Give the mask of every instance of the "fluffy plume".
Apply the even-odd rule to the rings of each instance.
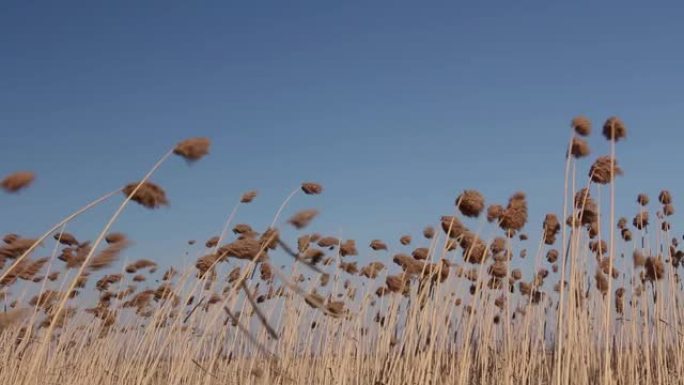
[[[245,192],[241,197],[240,202],[243,203],[250,203],[257,197],[258,193],[256,190],[252,190],[252,191]]]
[[[554,244],[556,240],[556,235],[560,232],[561,228],[558,219],[555,214],[550,213],[546,215],[543,224],[544,236],[544,240],[545,244],[550,245]]]
[[[351,239],[350,239],[340,244],[340,255],[344,257],[347,256],[353,256],[358,255],[358,251],[357,250],[355,241]]]
[[[664,205],[671,204],[672,202],[672,198],[671,193],[667,190],[663,190],[659,193],[659,197],[658,198],[660,203]]]
[[[500,219],[503,214],[505,210],[504,207],[498,204],[493,204],[488,207],[487,212],[487,220],[491,223]]]
[[[559,254],[559,253],[556,249],[552,249],[547,252],[546,258],[549,263],[554,263],[558,260]]]
[[[129,244],[128,240],[122,240],[115,243],[110,244],[96,255],[93,257],[88,266],[89,270],[95,271],[103,269],[110,266],[114,262],[118,259],[119,255]]]
[[[373,240],[370,244],[371,249],[376,250],[386,250],[388,249],[386,244],[380,240],[376,239],[377,240]]]
[[[640,230],[648,226],[649,222],[649,215],[647,211],[641,211],[634,217],[633,222],[633,226]]]
[[[616,142],[626,137],[627,130],[623,123],[619,118],[615,117],[610,117],[605,121],[603,128],[603,134],[606,139],[616,141]]]
[[[340,240],[338,238],[331,236],[326,236],[319,239],[317,245],[320,247],[328,248],[332,248],[340,244]]]
[[[362,268],[360,274],[361,275],[371,279],[373,279],[377,278],[379,272],[380,272],[386,267],[380,262],[371,262],[370,264]]]
[[[641,251],[637,250],[636,249],[633,253],[633,261],[634,267],[642,267],[644,266],[646,262],[646,258]]]
[[[319,194],[323,191],[323,187],[319,184],[318,183],[306,182],[301,185],[301,188],[304,193],[310,195],[315,195]]]
[[[205,244],[206,247],[209,248],[215,247],[218,243],[220,239],[219,236],[213,236],[206,241]]]
[[[573,118],[571,122],[572,127],[578,135],[585,136],[590,135],[591,131],[591,123],[589,119],[584,116],[578,116]]]
[[[297,229],[301,229],[307,226],[318,214],[318,210],[314,209],[309,209],[298,212],[287,221]]]
[[[240,223],[242,224],[238,224],[231,230],[235,234],[250,234],[254,233],[254,231],[250,225]]]
[[[79,243],[78,242],[75,237],[72,234],[65,232],[61,233],[54,233],[53,238],[61,244],[71,246],[77,245]]]
[[[177,155],[182,157],[188,161],[192,162],[200,159],[209,153],[209,149],[211,144],[210,139],[201,137],[197,137],[184,140],[177,145],[172,152]]]
[[[221,257],[226,256],[241,259],[251,260],[252,259],[259,255],[257,261],[264,261],[267,257],[265,250],[261,252],[262,244],[259,240],[248,238],[244,238],[222,246],[218,249],[218,253]]]
[[[462,237],[460,244],[463,249],[463,256],[466,262],[477,264],[483,263],[490,255],[490,251],[488,248],[486,243],[478,236],[470,232],[465,232]]]
[[[117,232],[116,232],[108,234],[105,238],[105,242],[109,244],[116,243],[126,240],[127,238],[125,234]]]
[[[589,175],[592,181],[599,184],[607,184],[612,182],[612,177],[624,174],[620,168],[617,164],[617,160],[611,161],[611,156],[603,156],[598,158],[590,168]],[[612,164],[612,172],[612,176],[611,173],[611,162]]]
[[[580,158],[588,156],[590,153],[590,149],[589,145],[586,140],[576,137],[571,140],[572,141],[570,149],[570,154],[576,158]]]
[[[469,217],[475,217],[479,216],[484,209],[485,205],[484,198],[481,193],[475,190],[466,190],[458,196],[456,200],[456,206],[464,216]]]
[[[454,216],[442,216],[440,221],[442,229],[450,238],[457,238],[463,234],[466,230],[465,226]]]
[[[488,274],[489,274],[494,277],[500,279],[506,277],[508,268],[506,263],[502,261],[497,261],[490,265],[488,269]]]
[[[168,201],[164,190],[159,186],[151,182],[144,182],[137,191],[133,194],[134,191],[138,185],[138,183],[132,183],[125,186],[122,190],[125,196],[130,196],[132,200],[149,209],[154,209],[164,205],[168,205]]]
[[[664,275],[665,271],[665,267],[663,261],[661,257],[648,257],[645,262],[645,266],[646,276],[648,280],[654,281],[662,279]]]
[[[640,193],[637,197],[637,203],[642,206],[644,206],[648,205],[649,201],[649,199],[648,195],[644,193]]]
[[[427,260],[429,255],[429,249],[425,247],[419,247],[421,248],[416,248],[412,253],[413,258],[417,260]]]
[[[510,235],[511,235],[523,228],[527,221],[528,216],[527,205],[525,194],[521,192],[517,192],[510,197],[508,205],[500,220],[500,227]]]
[[[601,295],[606,295],[608,292],[608,286],[609,284],[608,279],[600,269],[595,272],[596,288],[603,294]]]
[[[35,176],[32,172],[26,171],[20,171],[9,175],[3,179],[0,183],[0,187],[9,193],[15,193],[23,189],[28,187],[34,180]]]

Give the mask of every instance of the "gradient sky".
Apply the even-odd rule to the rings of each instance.
[[[593,2],[388,2],[201,2],[68,2],[2,1],[0,15],[0,176],[22,168],[35,171],[38,177],[33,187],[17,195],[0,194],[0,233],[15,232],[34,237],[84,203],[123,184],[139,179],[167,149],[188,136],[208,136],[214,141],[210,156],[191,166],[174,157],[152,179],[166,188],[172,206],[152,212],[135,205],[129,208],[114,228],[130,233],[137,245],[129,258],[145,257],[173,261],[183,254],[187,238],[203,240],[217,233],[241,192],[256,188],[261,194],[254,204],[239,209],[237,222],[248,222],[261,229],[269,224],[280,202],[302,181],[322,182],[326,191],[321,197],[298,196],[284,214],[286,218],[300,208],[316,207],[322,211],[312,230],[356,238],[365,257],[368,240],[378,237],[393,243],[393,252],[402,233],[414,234],[454,210],[454,198],[465,188],[480,189],[490,203],[504,203],[512,192],[523,189],[530,199],[529,234],[540,233],[544,212],[561,211],[565,146],[570,134],[569,122],[574,115],[585,114],[594,121],[593,155],[606,154],[609,146],[598,133],[607,116],[619,115],[629,128],[628,140],[618,146],[618,159],[626,174],[618,182],[618,210],[632,217],[636,192],[648,192],[654,201],[661,187],[673,191],[676,207],[684,190],[678,171],[683,160],[681,118],[684,107],[684,6]],[[82,238],[94,238],[122,196],[68,227]]]

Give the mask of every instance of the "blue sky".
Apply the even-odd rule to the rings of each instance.
[[[219,231],[226,216],[242,192],[256,188],[261,194],[254,204],[240,209],[237,220],[262,228],[270,222],[280,202],[302,181],[319,181],[326,189],[322,197],[297,197],[284,217],[301,208],[316,207],[322,211],[312,230],[356,238],[362,250],[370,239],[381,238],[395,243],[402,233],[418,234],[423,227],[454,211],[454,197],[465,188],[480,189],[489,202],[504,203],[512,192],[523,189],[530,199],[530,234],[539,232],[545,212],[561,210],[564,150],[570,132],[569,121],[575,114],[587,114],[594,122],[593,155],[607,154],[608,145],[597,132],[607,116],[619,115],[629,127],[629,138],[618,146],[618,159],[626,174],[618,181],[620,212],[633,216],[636,193],[643,191],[655,198],[661,187],[673,191],[676,206],[684,188],[677,172],[683,161],[681,119],[684,101],[683,5],[676,3],[658,5],[598,2],[479,2],[243,2],[108,2],[2,2],[0,12],[0,176],[22,168],[36,171],[38,178],[32,188],[17,195],[0,195],[0,231],[36,235],[90,199],[141,177],[158,157],[180,140],[190,136],[208,136],[213,140],[212,155],[189,167],[179,159],[170,160],[153,179],[166,188],[172,206],[153,212],[131,206],[115,227],[130,233],[137,244],[132,256],[174,261],[184,252],[186,239],[204,240]],[[83,238],[94,237],[115,207],[110,203],[71,226]]]

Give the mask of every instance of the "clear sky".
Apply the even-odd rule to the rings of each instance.
[[[131,257],[174,258],[183,253],[186,239],[204,240],[218,231],[240,193],[255,188],[262,194],[252,205],[242,208],[237,219],[263,229],[271,220],[282,199],[303,180],[323,183],[326,192],[320,197],[297,197],[284,217],[303,207],[318,207],[322,212],[312,229],[357,239],[361,250],[375,237],[396,243],[402,233],[417,236],[422,228],[454,210],[454,197],[465,188],[478,188],[490,202],[504,203],[513,191],[524,190],[530,199],[530,234],[540,231],[544,212],[561,210],[564,151],[570,133],[569,122],[576,113],[593,119],[592,155],[606,154],[609,146],[598,134],[605,117],[619,115],[629,128],[628,140],[618,146],[618,159],[626,174],[619,181],[619,210],[632,217],[636,192],[649,192],[654,202],[660,188],[670,188],[678,205],[684,186],[678,173],[683,159],[681,118],[684,107],[684,7],[681,3],[573,2],[284,2],[70,2],[2,1],[0,13],[0,176],[19,169],[34,170],[38,177],[32,188],[17,195],[0,194],[0,231],[36,235],[84,203],[116,187],[138,179],[168,148],[188,136],[208,136],[213,140],[212,155],[191,166],[172,158],[153,179],[166,188],[172,206],[153,212],[131,206],[115,227],[130,233],[137,245]],[[115,207],[107,205],[70,227],[84,238],[94,237]]]

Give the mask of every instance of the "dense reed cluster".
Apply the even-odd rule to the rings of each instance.
[[[484,194],[471,188],[455,193],[455,202],[417,234],[397,234],[395,239],[372,239],[368,243],[307,230],[315,224],[320,209],[308,208],[280,218],[290,199],[314,200],[325,191],[319,183],[303,182],[286,199],[269,227],[259,228],[245,222],[233,223],[237,209],[258,199],[255,189],[242,194],[220,234],[208,234],[205,241],[188,240],[188,253],[197,256],[191,264],[160,268],[160,262],[147,259],[128,260],[127,250],[136,235],[111,232],[111,226],[130,201],[151,210],[170,205],[164,188],[149,179],[174,154],[192,164],[209,154],[211,143],[207,138],[192,138],[178,143],[138,182],[126,184],[65,217],[41,236],[5,234],[0,245],[0,296],[5,308],[0,314],[0,383],[133,384],[587,384],[679,383],[684,376],[684,327],[679,302],[684,289],[678,273],[684,256],[669,220],[675,213],[672,193],[662,189],[655,204],[646,193],[635,194],[634,211],[618,218],[613,206],[620,197],[615,188],[616,177],[624,174],[616,159],[617,143],[627,137],[626,125],[617,117],[608,118],[601,129],[612,151],[587,162],[592,124],[587,117],[572,118],[565,168],[565,192],[556,211],[535,220],[528,217],[528,195],[513,190],[507,202],[487,202]],[[95,239],[65,231],[65,226],[93,207],[118,196],[123,202]],[[21,171],[7,176],[0,185],[9,194],[31,186],[34,173]]]

